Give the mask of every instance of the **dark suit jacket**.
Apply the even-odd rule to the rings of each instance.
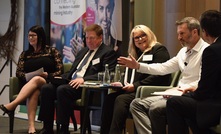
[[[92,80],[97,80],[98,78],[97,73],[99,72],[103,72],[105,67],[105,64],[108,64],[109,66],[110,71],[113,71],[116,65],[117,61],[117,57],[116,53],[112,48],[108,47],[104,44],[102,43],[96,52],[94,56],[90,62],[88,67],[83,78],[85,80],[83,81]],[[86,47],[79,51],[73,64],[69,72],[66,73],[61,76],[64,78],[71,79],[73,73],[75,72],[78,65],[81,61],[85,55],[88,51],[89,49]],[[93,60],[97,60],[98,58],[100,62],[96,64],[93,65],[92,62]]]
[[[203,128],[209,127],[214,125],[217,124],[220,118],[221,112],[221,37],[219,37],[216,41],[204,50],[202,57],[202,69],[201,78],[198,84],[198,88],[194,92],[190,94],[196,101],[197,99],[197,122],[200,127]]]

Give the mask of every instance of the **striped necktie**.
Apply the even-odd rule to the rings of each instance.
[[[76,70],[72,76],[72,80],[73,79],[77,78],[77,72],[81,71],[81,70],[83,67],[87,62],[89,58],[94,50],[90,50],[88,54],[86,56],[82,61],[80,65],[77,70]]]

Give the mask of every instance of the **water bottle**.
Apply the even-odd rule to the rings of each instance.
[[[109,68],[108,64],[105,64],[105,69],[103,79],[103,85],[109,85],[110,83],[110,77]]]
[[[119,82],[121,80],[121,76],[120,65],[118,63],[115,68],[114,81],[115,82]]]

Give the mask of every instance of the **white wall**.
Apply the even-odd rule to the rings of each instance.
[[[24,0],[19,0],[18,3],[18,17],[17,24],[18,28],[16,38],[16,49],[14,53],[14,60],[17,62],[20,54],[23,49],[23,40],[24,32],[23,34],[24,24]],[[0,33],[1,37],[6,31],[8,27],[9,17],[10,19],[11,8],[10,1],[8,0],[0,0]],[[0,76],[0,92],[4,86],[9,84],[10,71],[10,67],[9,64],[8,64],[1,73]],[[9,88],[7,87],[1,95],[0,98],[0,104],[5,104],[9,102]],[[16,65],[14,62],[12,66],[13,67],[12,71],[12,75],[15,76],[16,66]],[[0,69],[1,69],[5,62],[5,60],[1,58],[0,59]],[[0,114],[2,114],[2,111],[0,111]]]

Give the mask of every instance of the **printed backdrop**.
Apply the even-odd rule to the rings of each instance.
[[[51,29],[50,27],[51,45],[56,47],[61,51],[64,63],[70,62],[74,62],[76,54],[85,46],[83,29],[88,25],[95,23],[100,25],[103,29],[104,35],[103,42],[110,47],[111,47],[120,53],[119,47],[122,41],[122,10],[121,0],[69,0],[65,1],[55,0],[50,0],[51,9],[50,13],[51,19]],[[93,111],[92,116],[92,125],[100,125],[101,110]],[[74,115],[80,115],[76,110]],[[77,118],[77,122],[79,123],[79,118]],[[80,116],[75,116],[78,117]]]
[[[76,54],[80,51],[82,47],[85,47],[83,29],[88,25],[95,23],[99,24],[99,25],[110,22],[110,26],[109,31],[105,37],[108,39],[104,39],[104,43],[117,50],[122,40],[122,30],[121,1],[117,0],[75,0],[63,1],[55,0],[51,0],[50,3],[51,9],[50,14],[51,18],[50,35],[50,43],[61,51],[64,63],[69,62],[74,62]],[[99,18],[102,18],[102,15],[106,15],[105,16],[106,21],[101,22]],[[108,18],[108,13],[111,9],[111,17]],[[105,30],[106,26],[102,26],[104,32],[109,30]],[[110,6],[113,2],[114,6]],[[100,17],[98,15],[100,10]]]

